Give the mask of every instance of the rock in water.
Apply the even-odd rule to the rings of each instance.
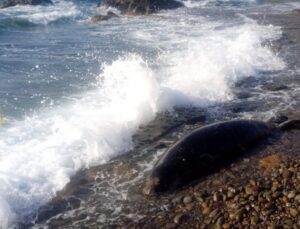
[[[105,21],[110,19],[114,17],[118,17],[118,15],[110,11],[106,14],[108,15],[98,15],[94,16],[91,18],[91,22],[94,23],[102,21]]]
[[[299,128],[300,120],[294,120],[288,121],[277,126],[273,124],[258,121],[244,120],[233,120],[209,125],[195,130],[181,139],[165,152],[154,167],[151,175],[143,191],[148,195],[154,192],[156,193],[171,190],[182,186],[192,181],[208,174],[220,168],[239,156],[244,149],[271,135],[272,133],[295,128]]]
[[[51,4],[51,5],[54,3],[50,0],[7,0],[2,3],[0,3],[0,8],[4,8],[11,7],[18,5],[42,5]]]
[[[105,0],[98,4],[98,6],[112,7],[116,8],[122,12],[120,13],[127,14],[148,14],[156,12],[160,10],[175,9],[183,6],[183,4],[182,3],[175,0]]]

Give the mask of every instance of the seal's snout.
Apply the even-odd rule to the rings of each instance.
[[[150,187],[146,185],[143,189],[143,194],[147,196],[151,195],[152,191],[151,192],[151,187]]]
[[[147,196],[154,194],[155,192],[156,187],[158,186],[160,182],[159,183],[159,178],[155,177],[156,178],[149,178],[146,183],[145,188],[144,186],[143,191],[144,195],[148,195]]]

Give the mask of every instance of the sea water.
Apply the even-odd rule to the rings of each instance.
[[[275,14],[286,14],[300,7],[297,1],[274,2],[249,0],[192,0],[184,1],[185,7],[179,9],[146,16],[120,16],[109,20],[93,24],[90,20],[91,16],[101,13],[105,13],[106,9],[96,9],[96,1],[80,1],[54,0],[54,6],[18,6],[0,10],[0,111],[2,119],[0,130],[0,225],[5,228],[24,222],[32,221],[38,208],[53,198],[59,190],[63,189],[73,176],[81,169],[105,163],[119,155],[124,154],[134,148],[132,137],[142,125],[146,125],[158,115],[167,112],[171,114],[177,108],[200,107],[208,111],[241,101],[247,103],[260,102],[255,111],[241,112],[240,117],[261,117],[291,108],[300,102],[296,98],[299,93],[299,82],[296,77],[299,73],[299,63],[292,62],[286,51],[277,46],[284,37],[283,28],[264,19],[265,11],[271,11]],[[281,95],[264,89],[266,83],[286,82],[286,78],[292,87]],[[238,89],[246,91],[251,95],[246,98],[239,98],[237,94]],[[117,9],[110,9],[117,13]]]

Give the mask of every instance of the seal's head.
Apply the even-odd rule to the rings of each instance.
[[[151,195],[151,194],[164,192],[170,190],[176,186],[178,182],[177,181],[176,174],[175,174],[168,170],[168,168],[164,166],[159,166],[155,168],[154,169],[150,177],[149,177],[143,190],[144,195]]]
[[[146,195],[150,195],[156,192],[157,187],[159,187],[159,184],[160,182],[158,177],[152,178],[154,177],[150,177],[146,182],[146,184],[143,190],[143,193]]]

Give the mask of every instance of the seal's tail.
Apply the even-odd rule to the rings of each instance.
[[[286,131],[294,129],[300,129],[300,120],[289,120],[287,121],[286,121],[278,125],[279,129],[283,131]]]

